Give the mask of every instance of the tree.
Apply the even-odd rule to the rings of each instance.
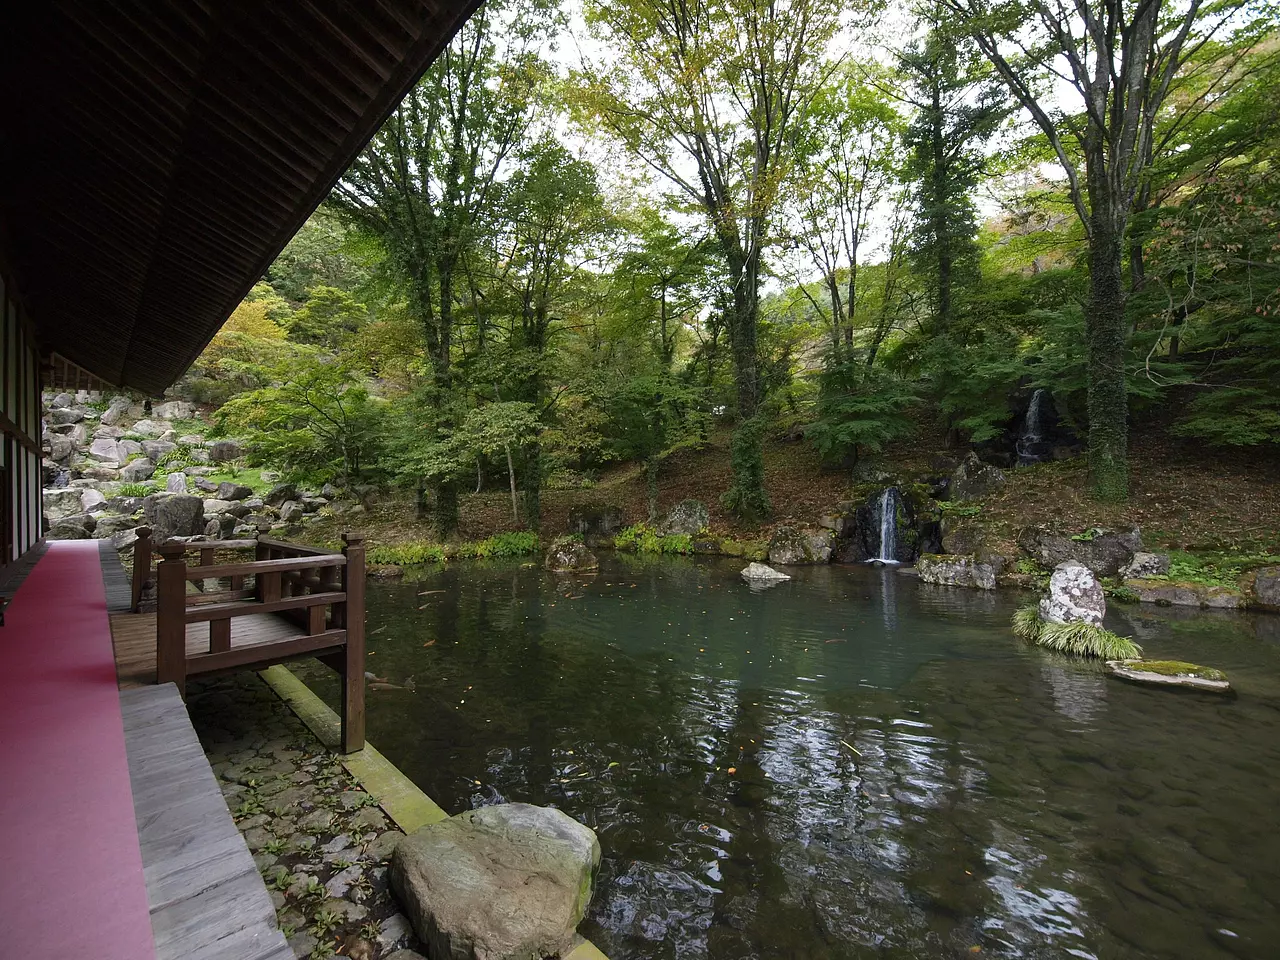
[[[1088,244],[1089,290],[1085,316],[1089,377],[1088,402],[1090,488],[1094,498],[1105,501],[1124,501],[1128,495],[1127,329],[1125,267],[1127,233],[1135,202],[1147,183],[1156,148],[1155,127],[1189,57],[1230,27],[1246,7],[1236,2],[1207,6],[1199,0],[1169,6],[1162,0],[1081,0],[1068,6],[1061,0],[941,0],[974,38],[1015,99],[1028,112],[1048,140],[1067,177],[1073,206],[1083,225]],[[1198,84],[1201,99],[1213,96],[1218,83]],[[1063,97],[1078,97],[1076,113],[1063,109]]]
[[[916,223],[911,254],[919,275],[926,280],[932,303],[932,334],[951,335],[956,308],[955,293],[960,286],[971,286],[977,277],[979,253],[976,241],[977,223],[972,194],[983,172],[983,159],[978,147],[987,140],[1007,113],[999,87],[991,82],[990,68],[976,57],[965,39],[948,31],[935,13],[923,18],[928,30],[924,38],[901,54],[898,62],[911,90],[905,96],[916,112],[904,138],[908,153],[904,174],[912,186]]]
[[[733,481],[724,498],[726,506],[745,519],[763,518],[770,510],[763,484],[758,357],[759,288],[764,250],[778,206],[792,124],[827,72],[822,56],[847,7],[832,0],[695,0],[679,4],[640,0],[606,3],[595,0],[587,6],[588,21],[616,54],[616,64],[598,67],[581,76],[582,105],[707,218],[725,266],[732,308],[726,316],[734,364],[738,422],[733,448]]]
[[[421,412],[440,421],[426,432],[454,429],[457,404],[452,395],[455,310],[463,289],[458,272],[479,241],[481,229],[491,215],[499,181],[510,156],[520,147],[535,115],[532,107],[547,70],[536,54],[554,19],[553,11],[541,0],[496,0],[472,15],[334,188],[329,207],[354,226],[380,240],[392,268],[408,289],[407,308],[420,326],[431,369],[431,385]],[[435,485],[435,521],[441,538],[453,536],[458,522],[457,486],[448,473],[439,473]]]
[[[810,294],[805,283],[798,286],[829,328],[833,349],[852,348],[860,296],[858,284],[860,260],[872,213],[885,200],[896,179],[901,148],[902,119],[879,84],[866,81],[863,74],[880,72],[871,66],[846,64],[812,97],[796,124],[792,142],[794,155],[791,219],[787,237],[790,244],[803,250],[808,263],[821,274],[826,293],[825,304]]]
[[[317,286],[308,291],[307,301],[292,316],[288,323],[289,338],[297,342],[335,349],[361,330],[368,320],[368,310],[347,292],[338,288],[326,286]]]

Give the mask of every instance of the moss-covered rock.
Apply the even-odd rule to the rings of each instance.
[[[1114,676],[1132,682],[1150,685],[1189,689],[1218,693],[1229,693],[1231,688],[1226,674],[1218,669],[1180,661],[1150,661],[1138,659],[1108,660],[1106,669]]]

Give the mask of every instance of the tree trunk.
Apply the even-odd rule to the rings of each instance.
[[[762,444],[763,425],[758,417],[760,396],[759,391],[757,348],[758,303],[750,273],[743,264],[741,269],[734,271],[732,257],[730,276],[738,278],[733,291],[733,312],[730,333],[737,396],[738,422],[733,435],[731,449],[732,483],[723,498],[724,505],[742,520],[756,523],[769,515],[770,505],[764,487]]]
[[[525,523],[530,530],[536,531],[540,530],[540,496],[541,474],[540,464],[541,448],[539,443],[535,442],[527,445],[524,490]]]
[[[1126,292],[1123,275],[1123,220],[1094,200],[1089,249],[1090,285],[1086,318],[1088,377],[1089,467],[1091,495],[1096,501],[1121,502],[1128,498],[1126,350],[1125,302]]]
[[[516,477],[510,443],[504,444],[508,468],[511,503],[513,514],[513,522],[519,523],[519,515],[517,491]]]

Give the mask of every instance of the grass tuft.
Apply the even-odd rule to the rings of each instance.
[[[1018,609],[1013,618],[1012,627],[1015,635],[1024,640],[1058,652],[1081,657],[1097,657],[1109,660],[1134,659],[1141,657],[1141,648],[1130,639],[1085,622],[1055,623],[1042,620],[1035,605]]]

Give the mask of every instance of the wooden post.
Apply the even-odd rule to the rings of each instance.
[[[157,682],[161,684],[169,682],[175,683],[181,696],[185,699],[186,665],[186,625],[185,621],[186,589],[185,545],[169,539],[159,549],[162,560],[157,566]]]
[[[261,542],[262,538],[261,533],[257,538],[255,549],[255,562],[270,559],[270,550],[266,545]],[[260,574],[254,574],[254,598],[260,602],[264,601],[262,578]]]
[[[152,532],[150,528],[143,526],[136,529],[138,538],[134,543],[132,589],[132,602],[131,609],[133,613],[138,613],[143,589],[150,576],[152,559]]]
[[[346,598],[344,607],[346,638],[343,677],[342,732],[342,749],[345,754],[363,749],[365,725],[365,550],[362,537],[345,533],[342,538],[344,543],[343,553],[347,560],[342,572],[342,585]]]

